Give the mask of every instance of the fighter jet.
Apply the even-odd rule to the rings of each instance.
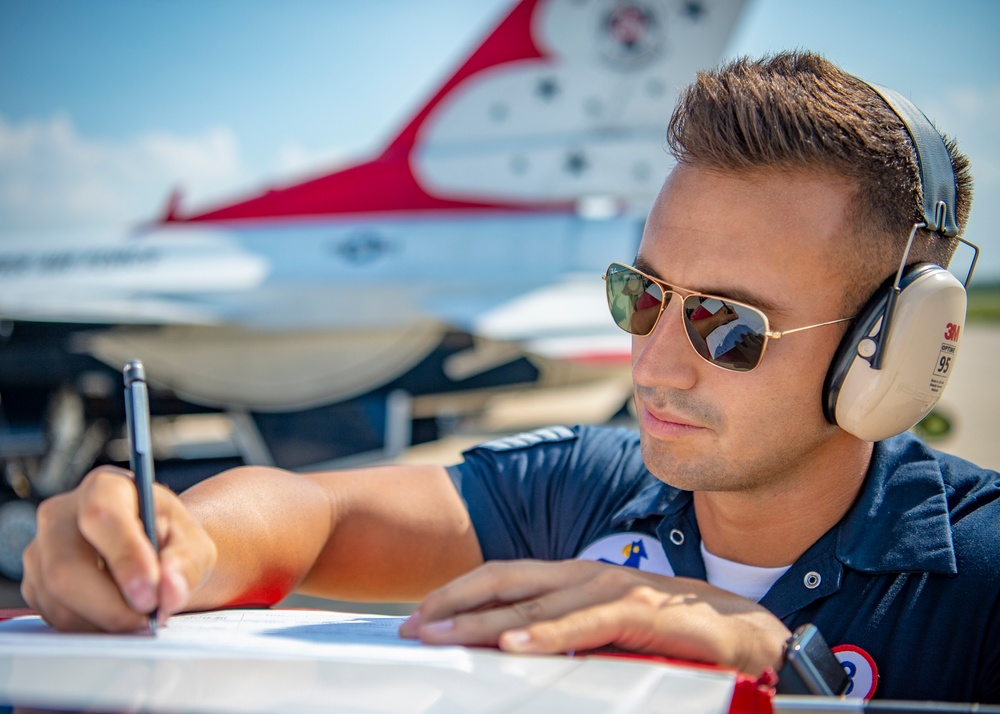
[[[260,459],[293,467],[325,456],[302,446],[305,430],[298,428],[282,449],[280,420],[292,414],[317,416],[333,405],[360,404],[352,419],[392,393],[418,394],[527,381],[546,383],[596,378],[627,368],[629,341],[608,319],[600,276],[609,262],[634,256],[646,213],[671,164],[663,146],[666,124],[679,88],[719,59],[743,9],[741,0],[524,0],[516,4],[377,153],[336,171],[218,205],[193,209],[174,193],[159,216],[123,235],[76,234],[40,248],[27,237],[0,246],[0,459],[38,450],[60,463],[53,491],[87,468],[115,428],[85,437],[97,411],[112,416],[121,393],[94,376],[95,357],[112,375],[128,359],[142,359],[151,384],[182,403],[248,417],[258,439]],[[11,410],[28,400],[38,421],[61,411],[70,427],[18,432]],[[336,441],[329,421],[321,421],[319,440]]]

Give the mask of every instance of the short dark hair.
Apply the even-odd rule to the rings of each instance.
[[[857,236],[856,253],[863,265],[870,266],[857,291],[868,293],[889,273],[885,270],[899,260],[912,225],[923,220],[919,170],[913,145],[901,120],[869,85],[817,54],[800,51],[780,53],[757,60],[739,58],[711,71],[703,72],[681,94],[668,127],[667,144],[679,163],[742,173],[764,169],[801,169],[825,171],[845,177],[856,185],[851,218]],[[957,183],[956,218],[961,233],[967,221],[971,201],[972,183],[968,159],[959,152],[954,141],[945,137]],[[914,243],[909,262],[928,261],[947,266],[958,241],[920,230]]]

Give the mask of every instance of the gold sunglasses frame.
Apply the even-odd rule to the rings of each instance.
[[[611,270],[617,266],[638,275],[658,286],[662,292],[659,310],[648,332],[644,333],[635,333],[622,327],[617,320],[613,320],[618,327],[630,335],[642,337],[649,336],[655,329],[666,308],[668,294],[680,297],[682,326],[688,342],[692,349],[701,359],[715,367],[730,372],[750,372],[757,368],[763,360],[770,339],[779,339],[786,335],[811,329],[853,320],[853,316],[780,331],[771,330],[770,323],[767,315],[757,307],[735,300],[716,295],[704,293],[674,286],[647,274],[633,266],[618,262],[611,262],[602,277],[606,284]],[[756,362],[752,367],[742,370],[724,366],[707,358],[699,352],[692,339],[683,310],[684,303],[688,297],[701,297],[717,300],[726,305],[732,305],[746,308],[760,315],[763,319],[764,330],[762,334],[765,338]]]

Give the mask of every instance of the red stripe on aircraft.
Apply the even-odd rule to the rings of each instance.
[[[404,157],[404,161],[387,161],[382,158],[284,189],[272,190],[243,202],[185,217],[168,214],[163,222],[219,221],[337,215],[424,211],[492,211],[503,210],[568,211],[573,207],[570,202],[520,203],[465,201],[437,197],[429,194],[417,183]]]

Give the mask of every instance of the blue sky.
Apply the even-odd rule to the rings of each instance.
[[[1,0],[0,5],[0,242],[26,232],[57,232],[74,227],[121,226],[157,215],[173,186],[183,187],[186,205],[234,196],[261,186],[322,172],[333,164],[372,151],[395,130],[510,5],[507,0],[371,0],[364,2],[317,0],[143,0]],[[992,0],[846,0],[836,1],[750,0],[726,54],[759,54],[780,49],[806,48],[822,52],[849,71],[905,93],[971,156],[977,194],[966,236],[983,247],[979,277],[1000,280],[1000,151],[992,125],[1000,112],[1000,64],[996,42],[1000,3]]]

